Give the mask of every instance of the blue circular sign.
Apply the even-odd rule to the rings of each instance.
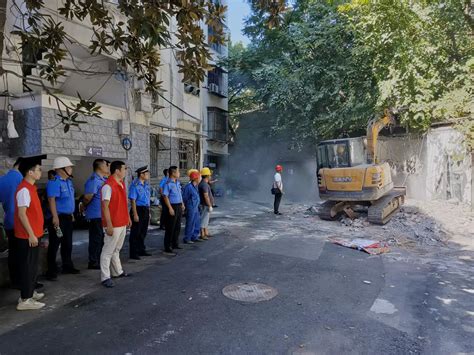
[[[124,150],[129,151],[132,147],[132,142],[130,138],[126,137],[124,139],[123,137],[121,144]]]

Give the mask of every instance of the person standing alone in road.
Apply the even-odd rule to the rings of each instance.
[[[137,176],[130,185],[129,193],[129,197],[131,204],[131,213],[132,225],[129,239],[130,247],[130,259],[140,260],[140,256],[151,256],[151,254],[146,251],[145,243],[144,242],[147,234],[150,217],[150,198],[151,192],[149,182],[150,175],[147,165],[136,170]]]
[[[127,168],[124,162],[120,161],[113,161],[110,166],[110,176],[101,189],[102,211],[102,222],[106,232],[100,260],[101,274],[101,279],[102,285],[108,288],[115,287],[111,277],[119,278],[130,276],[122,268],[120,257],[120,251],[123,245],[126,234],[126,228],[131,225],[131,222],[127,207],[127,194],[125,185],[123,181],[126,175]]]
[[[277,165],[275,169],[276,171],[274,178],[273,187],[272,191],[274,192],[274,214],[277,215],[281,215],[280,211],[279,213],[279,208],[281,201],[283,193],[283,185],[282,178],[281,174],[283,169],[281,165]]]
[[[85,194],[83,200],[86,218],[89,222],[89,249],[88,247],[89,258],[88,269],[100,269],[100,257],[104,241],[104,233],[102,225],[101,210],[101,189],[107,179],[109,172],[109,164],[111,163],[104,159],[96,159],[93,163],[93,168],[94,172],[87,181],[85,185]]]
[[[73,214],[75,210],[75,192],[72,180],[73,165],[69,158],[65,157],[59,157],[54,159],[53,168],[56,173],[55,179],[48,181],[46,188],[50,211],[52,218],[48,224],[49,243],[48,250],[48,270],[46,274],[48,280],[53,281],[57,279],[57,270],[56,257],[59,247],[61,247],[62,273],[67,274],[77,274],[81,272],[74,267],[72,260],[73,234]]]

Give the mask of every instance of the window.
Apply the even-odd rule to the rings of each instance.
[[[225,111],[216,107],[208,107],[208,124],[207,128],[208,138],[212,140],[224,142],[228,142],[228,115],[227,111]]]
[[[180,139],[178,148],[179,164],[179,168],[181,173],[185,175],[188,169],[194,168],[196,167],[195,154],[195,142],[191,140]]]
[[[221,97],[227,97],[227,74],[222,68],[216,67],[208,72],[208,91],[211,93]]]
[[[214,30],[211,26],[208,26],[208,43],[211,48],[219,54],[223,54],[224,50],[224,45],[219,43],[214,42],[214,40],[213,38],[215,35],[216,34]]]
[[[150,134],[150,176],[151,178],[155,178],[159,177],[158,165],[159,153],[159,135],[155,134]]]

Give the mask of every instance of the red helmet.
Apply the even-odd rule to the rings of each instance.
[[[283,169],[284,168],[280,165],[276,165],[275,169],[277,172],[281,172]]]
[[[198,171],[194,171],[192,172],[191,172],[189,176],[191,180],[193,180],[197,179],[201,176],[199,172]]]

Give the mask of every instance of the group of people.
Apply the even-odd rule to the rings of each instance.
[[[45,224],[48,230],[49,242],[47,254],[48,267],[45,277],[53,282],[58,279],[59,269],[55,259],[60,248],[62,264],[61,270],[63,274],[80,274],[72,261],[73,229],[75,206],[75,193],[73,181],[73,164],[67,156],[54,158],[53,170],[49,172],[46,187],[46,205],[42,202],[35,185],[42,175],[41,162],[48,156],[41,156],[18,158],[9,172],[0,178],[0,198],[5,214],[4,227],[8,240],[8,265],[12,287],[20,290],[17,310],[30,310],[43,308],[45,304],[40,302],[45,294],[35,291],[43,286],[36,281],[38,269],[39,241],[43,236]],[[145,240],[150,220],[150,174],[147,166],[139,168],[127,191],[125,184],[128,167],[124,162],[96,159],[93,163],[93,173],[85,184],[83,197],[78,210],[84,214],[89,224],[88,268],[100,270],[102,285],[108,288],[115,286],[112,279],[131,276],[121,268],[120,252],[125,240],[127,227],[131,227],[129,241],[130,258],[136,260],[152,255],[146,250]],[[164,171],[164,176],[159,185],[160,199],[162,207],[160,226],[165,232],[163,254],[171,256],[177,255],[176,250],[182,248],[179,243],[182,216],[186,217],[186,224],[183,243],[190,244],[209,240],[209,220],[214,204],[214,197],[209,183],[212,173],[207,166],[200,171],[193,169],[188,171],[189,181],[182,189],[179,170],[175,165]]]

